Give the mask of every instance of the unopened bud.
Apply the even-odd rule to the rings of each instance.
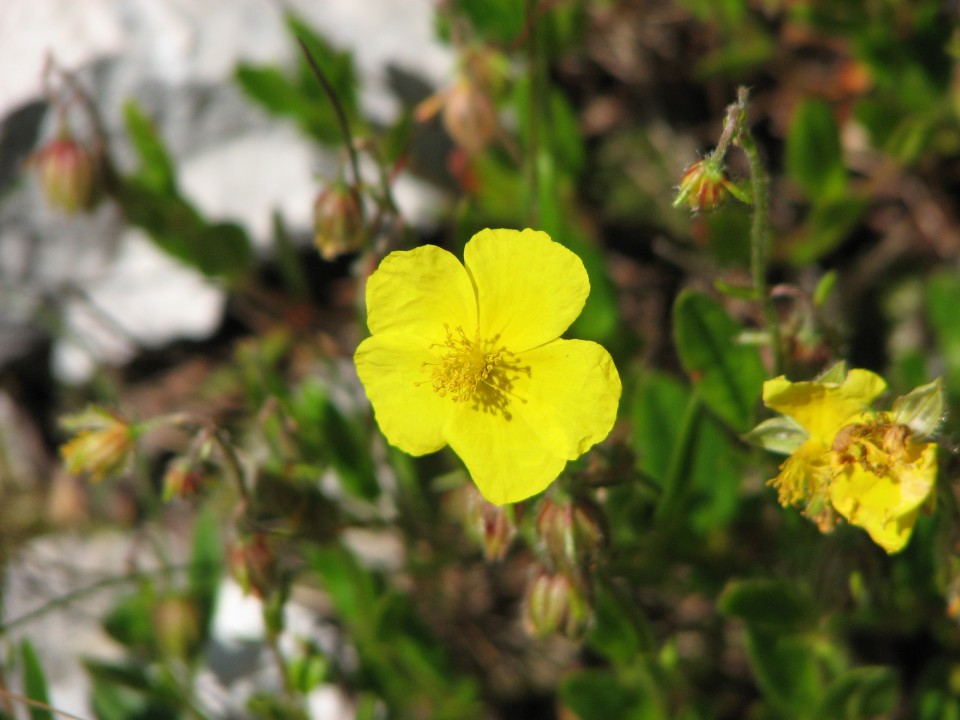
[[[324,260],[331,261],[344,254],[356,251],[362,248],[366,239],[362,206],[359,195],[356,190],[341,183],[333,183],[318,195],[314,204],[314,242]]]
[[[724,200],[728,194],[733,194],[741,200],[746,200],[745,195],[726,177],[722,165],[709,157],[695,162],[686,169],[680,183],[678,193],[673,203],[673,207],[678,207],[685,202],[693,212],[706,212],[716,209]]]
[[[228,566],[234,578],[240,585],[246,594],[251,594],[261,599],[266,598],[276,582],[276,562],[267,535],[262,532],[257,532],[249,537],[237,540],[228,550]]]
[[[448,89],[443,103],[442,120],[444,127],[454,142],[470,155],[480,154],[497,134],[498,122],[495,108],[488,94],[477,84],[466,77],[460,77],[453,86]]]
[[[95,205],[98,176],[97,160],[91,151],[64,132],[35,153],[29,162],[36,170],[44,196],[51,207],[69,214],[86,211]]]
[[[189,458],[179,457],[173,459],[168,466],[163,479],[163,498],[165,502],[175,498],[187,498],[197,495],[208,477],[200,463]]]
[[[540,572],[527,587],[525,602],[524,623],[528,632],[535,637],[541,638],[559,632],[570,638],[578,637],[586,627],[588,618],[588,607],[581,592],[566,575]]]
[[[483,498],[475,486],[470,482],[448,493],[444,503],[446,510],[461,523],[467,536],[483,549],[484,555],[488,560],[500,560],[505,557],[517,532],[512,516],[515,506],[510,508],[494,505]]]
[[[603,517],[599,507],[582,498],[572,501],[557,503],[548,498],[542,503],[536,522],[537,531],[544,544],[545,550],[557,568],[576,569],[580,564],[588,561],[605,540]]]
[[[68,417],[63,420],[64,427],[77,433],[73,439],[61,446],[60,451],[69,472],[77,474],[87,473],[94,482],[122,471],[131,459],[137,431],[125,418],[118,414],[99,407],[92,407],[82,412]]]

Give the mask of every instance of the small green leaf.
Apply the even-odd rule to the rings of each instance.
[[[596,670],[583,670],[564,679],[560,686],[560,696],[563,704],[579,717],[594,720],[622,720],[626,718],[638,718],[636,709],[641,700],[637,689],[624,686],[610,670]]]
[[[769,451],[784,455],[788,455],[802,445],[809,437],[808,433],[794,420],[786,416],[778,416],[762,422],[744,436],[748,441]]]
[[[645,618],[641,617],[633,603],[625,602],[615,588],[605,584],[597,584],[594,600],[594,624],[589,634],[588,641],[591,646],[617,664],[624,665],[630,662],[642,651],[653,645]]]
[[[796,720],[803,720],[816,718],[817,703],[822,693],[822,673],[812,641],[803,636],[756,626],[748,626],[746,633],[748,658],[758,683],[767,699],[786,717]]]
[[[737,338],[741,330],[740,326],[729,317],[722,307],[705,295],[691,291],[684,291],[678,298],[674,307],[674,325],[676,344],[683,366],[699,389],[704,403],[718,416],[739,432],[746,432],[753,422],[757,402],[760,396],[764,377],[764,371],[756,348],[738,344]]]
[[[751,579],[749,580],[735,580],[728,583],[718,601],[718,607],[724,614],[739,618],[752,627],[761,627],[781,632],[800,629],[812,615],[811,601],[793,584],[784,580],[768,579]]]
[[[896,707],[899,693],[897,674],[890,667],[857,667],[848,670],[832,681],[826,689],[816,716],[825,720],[859,720],[863,718],[889,717]]]
[[[944,380],[948,391],[954,398],[960,397],[960,325],[957,321],[957,309],[960,305],[960,275],[953,271],[942,271],[929,278],[926,287],[926,297],[927,313],[934,331],[938,349],[945,368]]]
[[[669,473],[674,446],[682,424],[690,393],[679,381],[663,373],[651,373],[643,378],[637,387],[632,409],[633,442],[639,467],[643,472],[661,483],[666,482]]]
[[[842,196],[846,188],[846,172],[843,161],[838,128],[829,105],[821,100],[805,100],[796,109],[787,135],[786,148],[786,166],[789,174],[812,200]]]
[[[168,152],[153,124],[134,101],[128,101],[124,106],[123,111],[128,134],[140,158],[140,167],[135,176],[139,183],[155,192],[163,194],[174,194],[176,190],[176,178],[174,168]]]
[[[196,600],[200,613],[200,627],[205,631],[214,607],[218,587],[223,565],[222,539],[220,533],[219,515],[209,507],[198,515],[194,528],[193,546],[188,576],[190,585],[191,597]]]
[[[20,646],[24,678],[24,690],[27,697],[41,703],[48,704],[49,700],[46,677],[35,650],[29,640],[24,639]],[[31,720],[53,720],[53,715],[49,710],[31,705],[29,711]]]
[[[352,553],[342,546],[329,545],[324,547],[315,549],[308,554],[308,562],[312,569],[319,575],[323,589],[330,597],[339,614],[352,629],[359,634],[375,632],[374,620],[377,609],[377,588],[371,573],[360,565]]]

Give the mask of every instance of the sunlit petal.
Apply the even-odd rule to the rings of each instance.
[[[452,401],[441,397],[433,390],[429,374],[424,371],[424,363],[434,359],[419,338],[397,333],[382,333],[368,338],[361,343],[355,354],[357,372],[375,412],[376,419],[384,435],[391,444],[412,455],[420,455],[438,450],[446,444],[442,430],[453,405]]]
[[[446,436],[452,448],[462,459],[479,490],[489,502],[499,505],[521,501],[540,492],[556,479],[567,461],[545,445],[537,431],[519,414],[512,415],[508,421],[502,414],[478,411],[462,404],[453,411],[445,430]]]
[[[366,288],[367,324],[374,335],[395,330],[404,334],[421,336],[427,342],[441,342],[445,335],[445,324],[453,329],[461,327],[471,333],[477,322],[476,298],[469,276],[455,256],[439,247],[427,245],[412,250],[390,253],[368,279]]]
[[[514,230],[484,230],[476,234],[464,249],[465,265],[476,286],[479,309],[480,335],[486,338],[498,337],[498,342],[514,353],[536,347],[560,336],[579,315],[589,293],[589,280],[581,260],[577,255],[554,241],[545,233],[528,229],[521,232]]]
[[[567,459],[575,459],[608,435],[615,421],[621,392],[621,381],[609,353],[597,343],[578,340],[557,340],[519,355],[520,365],[529,368],[529,373],[519,375],[514,386],[515,399],[510,408],[534,429],[546,446],[558,455]]]
[[[857,420],[873,400],[885,390],[887,384],[882,377],[866,370],[855,369],[848,372],[843,384],[812,382],[791,382],[782,376],[764,383],[763,403],[772,409],[791,417],[803,426],[810,434],[829,446],[837,432],[844,426]]]

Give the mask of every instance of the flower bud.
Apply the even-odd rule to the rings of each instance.
[[[246,594],[251,594],[260,599],[265,599],[275,584],[276,576],[276,562],[266,533],[257,532],[249,537],[239,539],[232,544],[228,551],[228,566],[234,578],[240,585]]]
[[[92,480],[97,482],[109,475],[113,475],[122,471],[131,459],[137,431],[127,420],[118,414],[99,407],[92,407],[82,412],[65,418],[62,423],[66,429],[78,432],[73,439],[61,446],[60,452],[68,471],[75,474],[88,473]]]
[[[362,206],[358,192],[342,183],[333,183],[320,193],[314,202],[314,243],[324,260],[331,261],[344,254],[356,251],[362,248],[366,239]]]
[[[93,153],[75,140],[66,132],[62,132],[58,137],[51,141],[32,156],[30,163],[35,169],[39,178],[41,188],[50,207],[72,214],[89,210],[95,204],[98,176],[96,159]]]
[[[559,504],[548,498],[541,505],[536,522],[536,528],[548,555],[556,567],[572,570],[587,562],[605,540],[603,517],[599,507],[583,498],[579,498],[575,501],[568,501]]]
[[[480,154],[497,133],[498,123],[496,111],[489,95],[467,77],[461,77],[448,89],[443,103],[442,120],[445,129],[453,140],[470,155]]]
[[[680,183],[678,193],[673,203],[674,208],[686,203],[693,212],[704,212],[716,209],[724,201],[729,189],[729,182],[725,176],[722,166],[706,158],[695,162],[686,169]]]
[[[184,457],[173,458],[169,464],[163,478],[163,500],[168,501],[176,497],[181,498],[187,498],[197,495],[207,478],[206,474],[198,462]]]
[[[527,587],[525,600],[524,623],[528,632],[535,637],[541,638],[559,632],[570,638],[575,638],[585,629],[588,618],[588,607],[581,592],[566,575],[540,572]]]
[[[473,541],[483,549],[484,555],[488,560],[502,560],[506,555],[516,534],[517,529],[511,515],[512,511],[503,506],[497,506],[485,500],[473,484],[469,482],[447,494],[444,504],[448,512],[462,524],[465,532]]]

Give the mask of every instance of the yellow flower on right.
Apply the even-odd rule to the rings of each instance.
[[[848,371],[843,379],[839,366],[817,381],[791,382],[782,376],[764,383],[763,404],[795,421],[795,433],[780,420],[771,421],[780,431],[779,448],[792,445],[777,477],[769,482],[778,490],[780,504],[800,507],[803,513],[818,523],[823,532],[833,528],[837,512],[852,524],[862,527],[888,553],[898,552],[907,544],[920,511],[928,502],[932,504],[937,471],[936,444],[922,440],[939,424],[943,409],[942,389],[938,380],[899,398],[889,412],[872,411],[869,406],[887,387],[881,376],[861,368]],[[795,441],[783,442],[783,437],[792,433]],[[763,424],[751,434],[761,437]]]

